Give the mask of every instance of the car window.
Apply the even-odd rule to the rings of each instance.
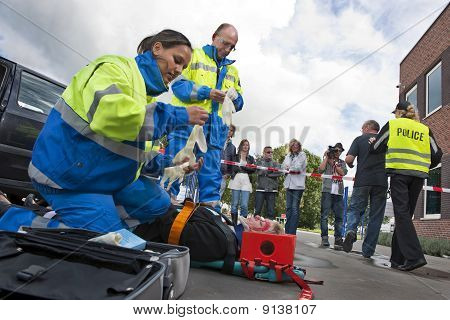
[[[18,103],[21,107],[44,114],[48,115],[64,90],[65,89],[55,84],[24,71],[21,72],[21,83],[19,92]]]

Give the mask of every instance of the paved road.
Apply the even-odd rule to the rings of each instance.
[[[362,248],[359,240],[355,245],[353,252],[348,254],[342,251],[320,248],[320,235],[306,232],[298,232],[297,237],[297,243],[295,259],[295,264],[302,266],[307,270],[307,279],[324,280],[324,285],[311,285],[316,299],[436,299],[450,299],[450,259],[431,257],[427,256],[428,265],[412,272],[403,272],[391,269],[389,265],[390,248],[384,247],[377,247],[377,254],[371,259],[364,259],[358,251]],[[186,291],[181,299],[263,299],[276,300],[297,299],[299,289],[294,283],[270,283],[259,281],[251,281],[241,277],[224,275],[217,271],[202,269],[191,269]]]

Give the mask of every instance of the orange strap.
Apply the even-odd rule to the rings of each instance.
[[[194,203],[190,201],[186,201],[184,207],[176,217],[173,223],[172,224],[170,232],[168,239],[168,244],[178,245],[180,240],[181,234],[186,224],[192,215],[195,209],[195,205]]]

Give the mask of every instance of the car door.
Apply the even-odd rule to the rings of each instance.
[[[46,120],[49,113],[57,101],[64,90],[64,86],[41,75],[17,64],[11,89],[7,101],[3,102],[7,106],[3,112],[0,124],[0,157],[2,164],[0,167],[0,179],[5,180],[5,179],[15,181],[15,185],[20,186],[22,181],[24,187],[31,187],[27,171],[31,156],[32,149],[35,141]]]

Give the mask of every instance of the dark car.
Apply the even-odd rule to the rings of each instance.
[[[16,201],[34,190],[27,172],[34,143],[47,118],[49,113],[65,89],[64,85],[32,70],[21,65],[0,57],[0,189],[8,194],[11,200]]]

